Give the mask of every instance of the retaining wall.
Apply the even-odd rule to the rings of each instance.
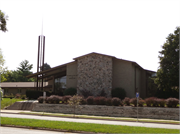
[[[137,116],[137,107],[123,106],[124,107],[118,106],[111,106],[93,105],[80,105],[80,107],[76,109],[76,114],[91,115],[102,116],[121,117],[129,117],[136,118]],[[179,120],[179,108],[169,108],[151,107],[138,107],[138,118],[160,119],[173,120]],[[74,110],[71,106],[63,104],[44,104],[36,103],[33,107],[32,111],[39,111],[58,113],[74,114]]]

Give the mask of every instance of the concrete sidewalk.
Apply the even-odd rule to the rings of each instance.
[[[22,118],[35,119],[46,120],[61,121],[74,122],[87,123],[104,124],[119,125],[134,126],[145,127],[158,128],[175,129],[180,129],[180,125],[167,124],[153,123],[137,122],[120,121],[103,120],[97,119],[86,119],[74,118],[58,117],[45,116],[35,115],[28,115],[18,114],[21,112],[32,112],[30,111],[14,110],[1,110],[1,117],[5,117],[18,118]]]
[[[35,113],[40,114],[41,113],[42,115],[43,112],[37,112],[25,110],[1,110],[0,109],[1,113],[5,113],[9,114],[7,113],[12,114],[23,114],[28,113],[26,114],[30,113],[34,113],[35,115]],[[164,120],[160,119],[162,120],[158,119],[150,119],[138,118],[138,120],[144,120],[159,121],[167,121],[172,122],[170,121],[176,122],[180,124],[180,121],[174,120]],[[122,117],[116,117],[114,118],[125,119],[131,119],[136,120],[136,118],[130,118],[126,117],[128,118]],[[89,117],[87,116],[92,117],[104,117],[107,118],[104,116],[97,116],[89,115],[85,115],[85,116]],[[60,114],[62,113],[48,113],[51,114]],[[62,114],[64,115],[74,115],[72,114]],[[44,113],[46,113],[45,111]],[[43,116],[45,116],[44,114]],[[70,116],[69,118],[71,118]],[[78,118],[80,118],[79,116]]]

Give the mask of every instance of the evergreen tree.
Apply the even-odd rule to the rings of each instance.
[[[159,91],[158,91],[157,95],[160,97],[168,98],[169,97],[178,97],[179,87],[179,35],[180,27],[176,27],[176,28],[173,34],[171,32],[168,36],[166,41],[162,47],[162,51],[158,52],[160,53],[159,57],[160,61],[160,66],[157,72],[157,77],[155,80],[155,82],[158,86]]]

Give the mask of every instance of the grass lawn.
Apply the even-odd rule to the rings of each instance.
[[[7,98],[3,98],[3,100],[1,100],[1,109],[2,109],[8,106],[13,104],[14,103],[18,101],[24,101],[22,99],[18,99],[12,98],[14,99]]]
[[[127,126],[113,125],[96,124],[86,123],[76,123],[72,122],[54,121],[41,120],[31,119],[25,119],[15,118],[1,117],[1,124],[4,125],[22,126],[26,126],[32,128],[47,128],[52,130],[55,129],[62,130],[66,130],[70,132],[75,131],[93,132],[98,133],[179,133],[179,130],[171,129],[154,128],[138,127]]]

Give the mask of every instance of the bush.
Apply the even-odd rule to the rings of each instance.
[[[64,96],[63,95],[62,101],[63,103],[67,103],[68,101],[72,96],[68,95]]]
[[[111,106],[112,104],[112,98],[106,98],[106,105]]]
[[[158,98],[154,98],[153,102],[152,100],[152,104],[154,107],[158,107],[159,105],[159,103]]]
[[[71,95],[72,96],[77,94],[77,90],[74,88],[69,88],[64,91],[64,95]]]
[[[26,93],[26,97],[27,95],[28,99],[36,99],[40,97],[41,96],[43,96],[43,92],[41,91],[31,90],[27,90]]]
[[[158,104],[158,106],[163,107],[164,107],[166,102],[165,103],[165,99],[156,99],[156,100]]]
[[[51,95],[51,96],[47,98],[47,102],[49,103],[53,103],[58,104],[60,100],[61,102],[62,98],[62,97],[55,95]]]
[[[95,97],[94,99],[94,103],[97,105],[105,105],[106,103],[106,98],[101,96],[99,97]]]
[[[131,100],[130,98],[130,103],[131,103],[135,106],[137,106],[137,98],[132,98]]]
[[[94,96],[93,95],[89,90],[84,90],[86,89],[82,90],[79,90],[81,95],[85,97],[86,98],[90,96]]]
[[[99,105],[101,104],[99,104],[100,102],[99,97],[95,97],[94,100],[94,104]]]
[[[26,95],[21,95],[21,99],[24,99],[22,100],[26,99]]]
[[[116,88],[112,90],[112,97],[117,97],[121,99],[122,100],[126,97],[126,93],[124,89],[122,88]]]
[[[117,106],[122,105],[121,101],[122,100],[116,97],[112,98],[112,99],[111,103],[112,101],[112,105]]]
[[[146,105],[149,107],[151,107],[151,105],[154,106],[158,105],[157,104],[156,98],[157,99],[156,97],[148,97],[150,98],[146,98],[145,101]]]
[[[43,96],[40,96],[38,99],[39,104],[40,103],[43,103],[43,98],[44,100]]]
[[[87,104],[92,105],[94,104],[94,97],[92,96],[90,96],[86,99],[87,103]]]
[[[75,107],[79,106],[80,103],[82,99],[82,97],[77,95],[75,95],[68,100],[68,104]]]
[[[177,107],[177,106],[179,102],[179,100],[175,98],[169,98],[167,99],[166,100],[166,105],[169,107]]]
[[[141,99],[138,101],[138,105],[141,107],[144,105],[145,101]]]
[[[106,103],[106,98],[104,97],[100,97],[100,105],[105,105]]]
[[[125,97],[123,101],[123,103],[124,103],[128,106],[130,106],[130,98],[126,97]]]
[[[19,99],[20,97],[21,99],[21,96],[18,92],[15,96],[15,98]]]
[[[82,98],[81,103],[79,103],[83,105],[87,104],[87,102],[85,98]]]

